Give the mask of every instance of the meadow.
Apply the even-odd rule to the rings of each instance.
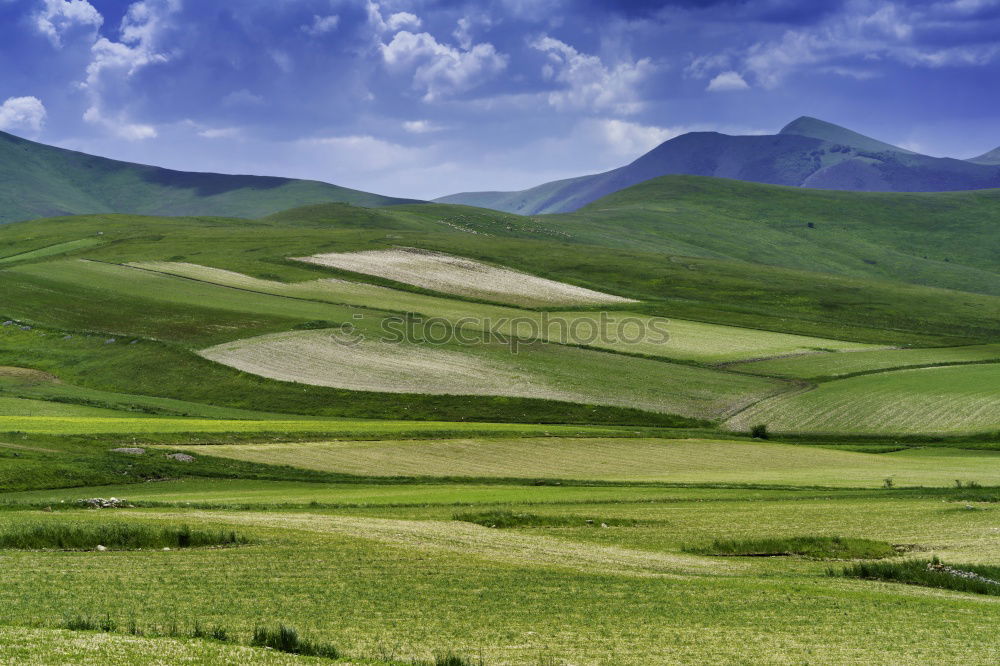
[[[1000,364],[967,365],[898,370],[858,376],[822,383],[816,388],[761,402],[740,413],[727,422],[727,426],[738,431],[758,422],[777,432],[880,435],[885,436],[912,434],[996,433],[1000,419],[1000,402],[997,398],[997,388],[1000,384]]]
[[[853,195],[669,178],[615,196],[573,215],[522,217],[459,206],[414,204],[377,208],[319,204],[252,219],[89,214],[0,227],[0,549],[0,661],[23,663],[334,663],[397,666],[816,663],[995,663],[1000,657],[994,628],[1000,616],[991,584],[963,585],[969,573],[989,578],[1000,564],[999,301],[985,249],[956,231],[932,248],[928,233],[952,217],[971,230],[993,210],[990,195]],[[477,270],[499,284],[458,284],[434,265],[418,276],[349,264],[318,266],[291,257],[397,256],[402,248],[419,248],[454,270]],[[538,324],[554,316],[571,325],[599,321],[603,335],[587,342]],[[408,326],[403,344],[389,344],[386,323]],[[489,332],[497,337],[460,343],[453,334]],[[655,323],[665,320],[670,340],[655,340]],[[333,339],[353,332],[365,340],[344,346]]]

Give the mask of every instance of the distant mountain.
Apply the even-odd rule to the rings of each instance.
[[[124,213],[175,216],[196,215],[258,217],[297,206],[328,202],[342,202],[362,206],[388,205],[413,202],[345,188],[321,182],[272,177],[231,175],[177,171],[113,160],[45,145],[0,132],[0,223],[72,214],[105,213]]]
[[[969,162],[986,165],[1000,165],[1000,147],[999,147],[991,151],[977,157],[966,160]]]
[[[655,177],[666,175],[701,175],[770,184],[833,190],[912,192],[967,190],[1000,187],[1000,158],[993,152],[971,161],[924,156],[862,135],[842,127],[810,117],[801,117],[786,126],[776,135],[732,136],[714,132],[693,132],[671,139],[626,166],[603,173],[547,183],[524,191],[462,193],[439,198],[438,202],[470,205],[523,214],[570,212],[607,195]]]

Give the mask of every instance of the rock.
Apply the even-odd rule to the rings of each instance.
[[[107,549],[105,546],[101,545],[97,545],[96,548],[97,551],[102,552],[107,551]]]
[[[606,523],[602,522],[601,525],[602,528],[607,528],[609,527]]]
[[[169,459],[175,460],[181,462],[194,462],[195,458],[190,455],[182,453],[175,453],[171,454],[167,454],[166,457]]]
[[[128,500],[117,498],[89,498],[76,500],[76,503],[91,508],[99,509],[106,508],[128,508],[132,506],[126,501]]]
[[[169,551],[172,550],[168,547],[165,547],[161,550],[165,551]]]
[[[132,455],[145,455],[145,449],[138,447],[121,447],[110,450],[113,452]]]

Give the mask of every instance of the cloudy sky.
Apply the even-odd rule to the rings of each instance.
[[[463,190],[516,189],[624,164],[662,141],[685,131],[772,132],[799,115],[813,115],[930,155],[971,157],[1000,145],[1000,0],[837,1],[769,0],[633,0],[101,0],[0,0],[0,129],[48,143],[102,155],[175,168],[313,178],[380,193],[427,198]]]

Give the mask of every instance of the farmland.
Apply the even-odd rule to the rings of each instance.
[[[891,281],[906,268],[853,266],[846,246],[824,273],[783,265],[751,264],[692,227],[668,243],[628,201],[613,215],[639,233],[598,233],[593,225],[613,212],[585,209],[575,230],[569,216],[525,218],[439,203],[363,209],[337,204],[310,206],[257,219],[78,216],[4,226],[0,240],[0,535],[229,535],[212,544],[115,548],[10,547],[0,550],[8,576],[0,593],[0,661],[43,663],[158,663],[150,655],[193,663],[354,663],[419,666],[699,663],[994,663],[1000,656],[993,633],[1000,611],[986,594],[830,575],[856,563],[942,561],[959,568],[1000,564],[997,542],[1000,300],[990,293],[948,290],[987,270],[972,247],[934,285]],[[875,544],[831,563],[806,550],[753,558],[736,546],[762,544]],[[431,268],[294,261],[310,256],[411,258],[418,247]],[[258,640],[284,626],[322,657],[284,652]],[[440,267],[487,276],[459,284]],[[817,195],[820,207],[847,195]]]
[[[1000,402],[997,398],[997,388],[1000,384],[1000,363],[901,370],[848,378],[821,384],[817,389],[762,402],[734,417],[727,425],[737,430],[749,423],[765,423],[776,432],[819,433],[851,433],[889,435],[924,433],[968,433],[995,432],[1000,421]]]

